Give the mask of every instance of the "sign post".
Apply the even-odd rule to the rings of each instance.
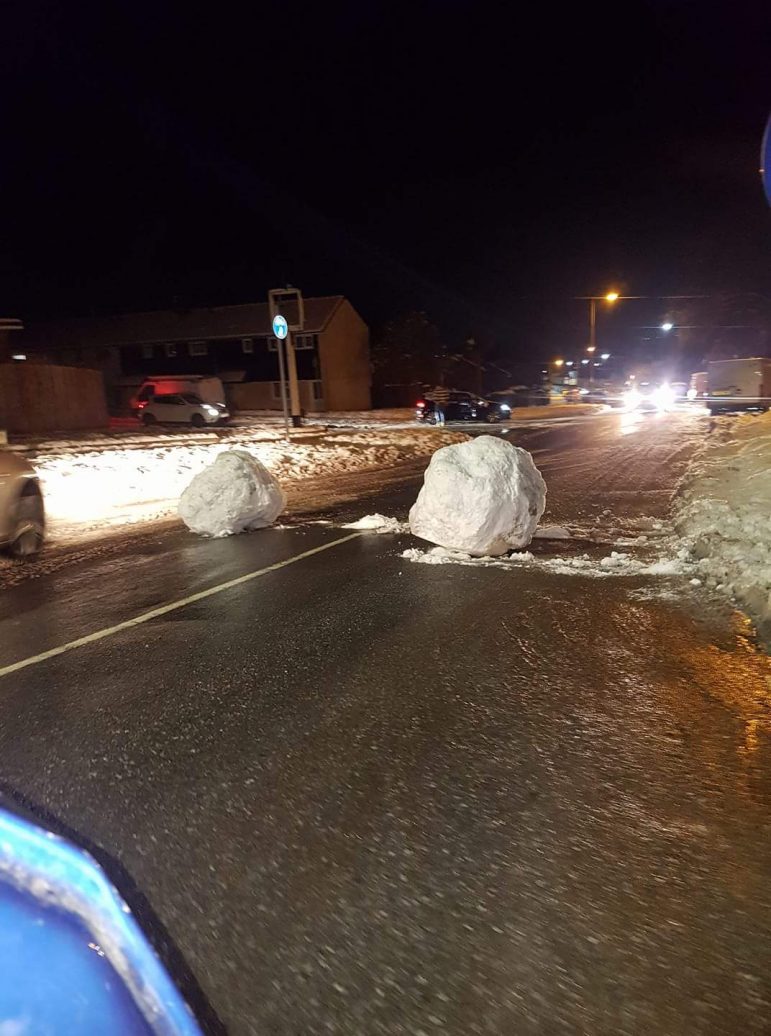
[[[278,314],[273,318],[272,327],[274,335],[277,340],[277,349],[282,407],[284,420],[285,434],[286,438],[289,439],[289,419],[287,403],[285,366],[284,359],[284,347],[283,342],[287,335],[288,331],[288,327],[285,319],[282,315]]]
[[[289,382],[289,395],[292,426],[301,427],[301,408],[296,359],[294,347],[293,334],[304,330],[304,305],[301,292],[297,289],[288,286],[283,289],[272,289],[268,294],[270,313],[275,334],[277,338],[276,325],[277,319],[284,332],[282,338],[286,339],[287,357],[287,370]],[[279,339],[279,351],[281,348],[281,339]]]
[[[290,396],[291,418],[293,427],[301,427],[301,409],[297,368],[293,337],[290,331],[286,341],[287,349],[287,357],[288,375]]]

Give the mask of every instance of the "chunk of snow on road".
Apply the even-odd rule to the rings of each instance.
[[[232,450],[220,454],[212,464],[194,477],[180,498],[178,511],[181,518],[192,531],[204,536],[221,537],[271,525],[286,506],[286,498],[276,479],[257,459],[245,450]]]
[[[511,568],[518,563],[527,563],[534,560],[533,554],[525,551],[516,553],[507,558],[490,556],[480,557],[473,556],[463,552],[452,550],[440,546],[436,546],[426,551],[417,548],[410,548],[402,552],[400,557],[415,563],[434,565],[455,564],[479,567],[492,567]]]
[[[369,515],[366,515],[354,522],[348,523],[342,526],[343,528],[370,531],[381,534],[386,533],[399,533],[409,531],[408,523],[404,523],[393,517],[388,517],[378,513]]]
[[[536,529],[533,535],[533,539],[571,539],[572,536],[569,530],[560,526],[543,526]]]
[[[600,566],[603,568],[616,568],[625,567],[630,560],[630,556],[629,554],[612,551],[610,556],[603,557],[600,561]]]
[[[682,559],[676,558],[670,558],[657,561],[644,566],[643,571],[645,574],[657,576],[674,576],[683,574],[685,570],[685,566]]]
[[[529,453],[501,438],[484,435],[468,441],[444,447],[435,452],[425,473],[423,486],[409,516],[410,526],[414,535],[447,548],[478,557],[500,555],[529,543],[545,507],[546,486]]]
[[[400,556],[406,560],[416,563],[436,565],[453,564],[501,568],[512,570],[525,566],[530,566],[558,575],[581,575],[593,578],[604,578],[628,576],[652,576],[657,577],[680,576],[693,570],[678,558],[662,559],[651,563],[616,552],[607,557],[599,559],[586,554],[569,557],[564,556],[549,558],[534,555],[527,551],[517,552],[505,557],[498,556],[478,557],[440,547],[435,547],[427,551],[416,548],[405,550]]]
[[[471,560],[469,556],[449,551],[440,547],[436,547],[429,551],[424,551],[418,548],[409,548],[402,553],[401,557],[412,562],[416,563],[436,565],[455,563],[463,563]]]

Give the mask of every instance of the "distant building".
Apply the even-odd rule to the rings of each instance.
[[[17,340],[32,362],[36,358],[54,363],[94,367],[103,371],[111,404],[118,408],[145,376],[182,373],[218,375],[225,383],[231,403],[238,409],[277,409],[282,406],[276,340],[272,337],[267,303],[125,314],[109,317],[29,324]],[[305,329],[294,337],[302,405],[305,410],[357,410],[371,407],[369,333],[367,325],[344,296],[305,299]]]

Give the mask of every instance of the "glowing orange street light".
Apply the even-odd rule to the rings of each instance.
[[[596,350],[596,303],[599,297],[590,297],[590,343],[586,350],[588,354],[593,355]],[[600,297],[612,304],[620,298],[619,292],[611,291]],[[593,381],[593,364],[590,367],[590,381]]]
[[[562,367],[564,363],[564,359],[557,359],[553,361],[555,367]]]

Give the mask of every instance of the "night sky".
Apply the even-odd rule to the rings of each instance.
[[[24,318],[249,301],[288,281],[310,294],[346,294],[373,326],[414,307],[426,311],[451,342],[476,333],[513,358],[551,352],[585,336],[585,309],[571,297],[616,288],[631,295],[771,291],[771,220],[758,177],[760,140],[771,103],[771,4],[657,2],[606,5],[496,4],[463,1],[252,4],[247,15],[226,4],[210,4],[198,15],[189,4],[25,2],[3,7],[0,315]],[[625,325],[657,320],[666,307],[658,300],[607,316],[606,334],[623,338]]]

